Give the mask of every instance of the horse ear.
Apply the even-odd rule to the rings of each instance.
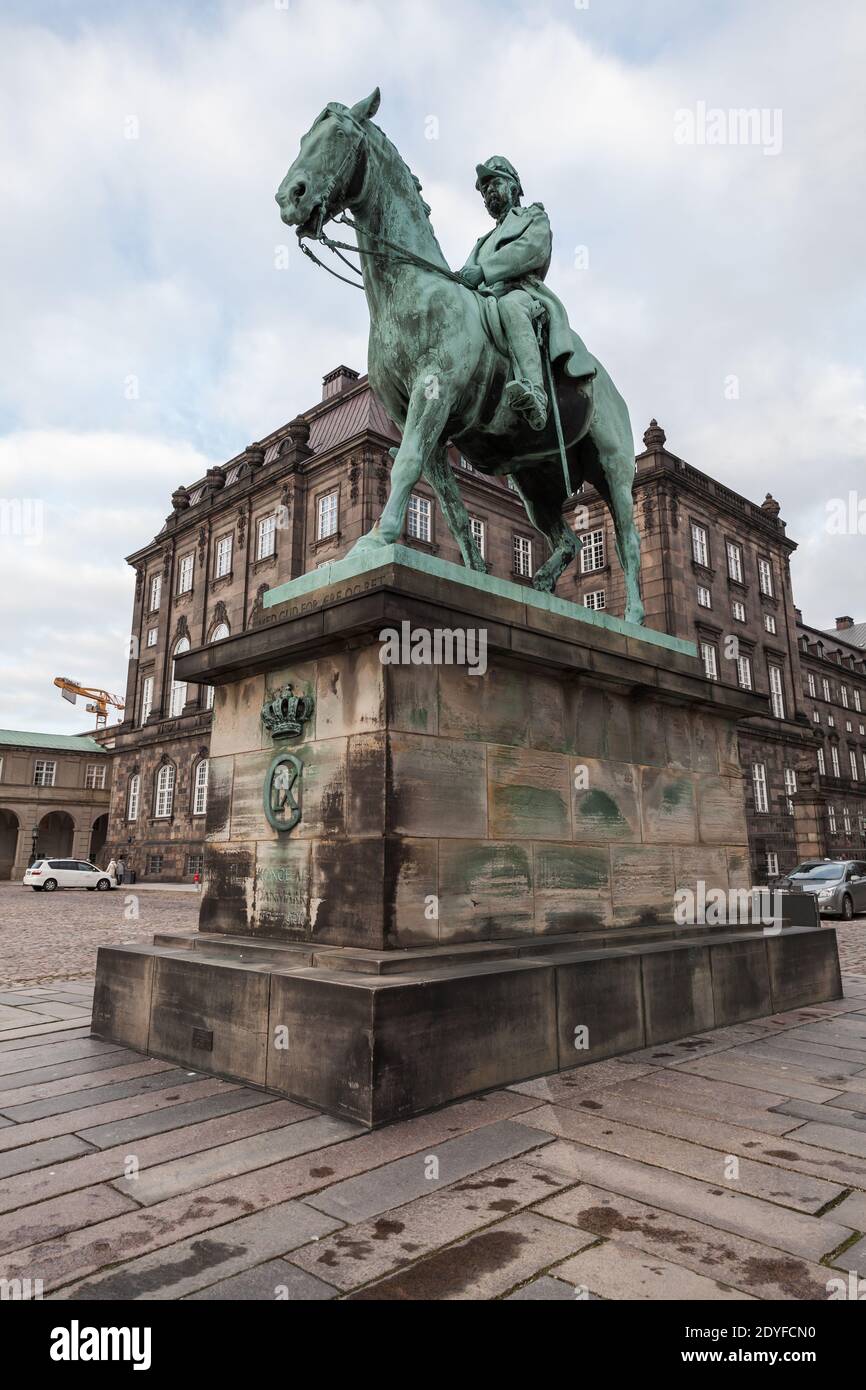
[[[351,109],[351,113],[357,120],[370,119],[377,113],[380,103],[380,91],[377,86],[370,96],[354,105]]]

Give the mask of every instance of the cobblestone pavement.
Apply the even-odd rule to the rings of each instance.
[[[79,980],[0,992],[0,1279],[42,1280],[42,1295],[61,1299],[360,1300],[827,1300],[866,1264],[866,976],[848,976],[845,1000],[736,1025],[483,1095],[371,1133],[286,1099],[187,1071],[88,1036],[91,985]]]
[[[36,893],[16,883],[0,883],[0,985],[29,984],[94,975],[98,945],[150,940],[156,931],[194,928],[197,924],[199,898],[196,893],[146,890],[136,892],[135,887],[102,893],[73,890],[58,891],[53,894]]]

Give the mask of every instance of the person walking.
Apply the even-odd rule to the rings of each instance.
[[[115,879],[118,887],[122,885],[125,873],[125,863],[122,857],[119,857],[115,866]]]
[[[117,867],[117,863],[112,855],[107,865],[105,871],[108,876],[116,881]]]

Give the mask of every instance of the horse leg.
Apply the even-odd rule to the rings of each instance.
[[[441,389],[437,398],[428,397],[425,379],[432,368],[422,366],[409,400],[401,443],[397,451],[391,473],[391,485],[388,500],[378,521],[369,532],[357,541],[350,554],[378,548],[396,543],[400,540],[410,495],[439,444],[451,410],[451,397]]]
[[[469,515],[447,456],[447,451],[444,446],[436,449],[430,458],[424,471],[426,477],[436,494],[448,526],[460,549],[464,564],[467,568],[483,573],[487,573],[487,567],[472,533]]]
[[[610,508],[614,526],[617,554],[624,571],[626,591],[625,620],[639,624],[644,622],[644,608],[640,592],[640,541],[635,522],[633,491],[635,468],[633,453],[633,440],[627,407],[603,368],[599,367],[595,385],[594,409],[587,440],[596,456],[591,479]]]
[[[565,499],[565,493],[559,460],[536,465],[511,473],[531,524],[545,536],[551,551],[550,557],[533,576],[532,585],[536,590],[553,593],[559,577],[576,556],[582,545],[562,516],[562,506]]]

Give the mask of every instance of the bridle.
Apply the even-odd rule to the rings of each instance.
[[[357,138],[342,160],[337,170],[327,181],[319,203],[314,232],[305,232],[299,228],[297,234],[300,249],[313,263],[344,283],[364,291],[363,272],[340,253],[347,251],[358,256],[373,257],[385,262],[410,264],[436,273],[468,289],[460,275],[376,234],[368,233],[384,250],[362,248],[358,245],[339,241],[325,236],[323,225],[330,220],[346,225],[357,234],[357,226],[344,210],[336,217],[330,210],[331,200],[337,187],[350,188],[357,172],[358,156],[364,145],[365,133],[362,127],[350,116]],[[317,241],[329,250],[360,279],[351,281],[326,264],[304,243],[308,240]],[[352,165],[348,179],[341,185],[343,171],[351,159]],[[340,112],[342,120],[348,114]]]

